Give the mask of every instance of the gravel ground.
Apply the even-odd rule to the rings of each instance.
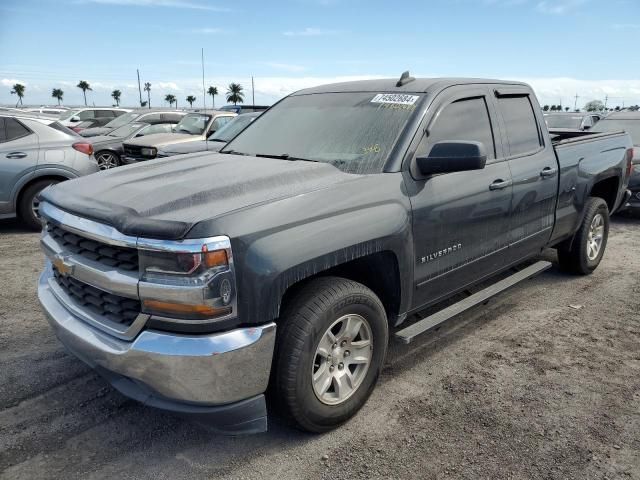
[[[510,290],[408,346],[392,344],[380,384],[362,411],[349,424],[322,436],[301,433],[272,417],[268,434],[240,437],[223,437],[188,422],[142,406],[120,395],[80,362],[65,352],[49,329],[36,301],[35,282],[43,263],[36,234],[24,233],[15,222],[0,222],[0,474],[1,479],[83,478],[160,479],[205,478],[443,478],[640,479],[640,219],[614,218],[608,248],[601,267],[590,277],[569,277],[553,269]]]

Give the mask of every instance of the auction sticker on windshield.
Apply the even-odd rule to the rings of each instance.
[[[376,94],[370,103],[402,104],[400,105],[413,105],[420,97],[416,95],[396,94]]]

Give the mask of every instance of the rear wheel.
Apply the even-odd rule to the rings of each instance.
[[[609,229],[609,212],[607,204],[603,199],[596,197],[591,197],[587,203],[582,223],[574,238],[570,249],[558,249],[558,256],[559,262],[562,269],[571,273],[586,275],[591,273],[597,268],[603,257],[607,242]]]
[[[327,431],[347,421],[362,407],[373,390],[383,364],[388,342],[388,327],[385,310],[377,296],[364,285],[346,279],[334,277],[324,277],[312,281],[301,289],[285,309],[281,321],[276,357],[275,390],[280,408],[302,429],[313,432]]]
[[[39,205],[40,203],[37,197],[39,193],[47,187],[54,184],[59,183],[59,180],[50,179],[38,181],[28,187],[21,195],[18,206],[18,214],[29,229],[36,230],[42,229],[39,214]]]
[[[104,170],[114,168],[120,165],[119,156],[114,153],[110,152],[102,151],[104,152],[98,152],[95,156],[98,166],[100,170]]]

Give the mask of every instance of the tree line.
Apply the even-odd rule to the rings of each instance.
[[[241,84],[231,82],[227,88],[226,95],[227,102],[237,105],[239,103],[244,103],[244,89]],[[26,86],[18,83],[13,85],[12,89],[10,93],[17,95],[18,99],[15,106],[23,105],[23,99],[25,95]],[[152,84],[147,81],[144,85],[144,89],[147,94],[147,100],[140,102],[142,107],[147,107],[151,108],[151,90]],[[83,93],[85,107],[87,104],[86,91],[92,91],[90,84],[84,80],[80,80],[77,86]],[[60,106],[64,96],[64,91],[59,88],[53,88],[51,96],[57,100]],[[211,95],[212,99],[213,107],[215,107],[215,97],[219,94],[218,87],[210,86],[207,91],[207,95]],[[122,94],[121,90],[116,89],[111,92],[111,96],[115,101],[117,106],[119,106]],[[175,103],[177,109],[177,99],[175,95],[169,94],[164,96],[164,101],[168,103],[170,107]],[[186,99],[191,108],[197,98],[190,94]]]

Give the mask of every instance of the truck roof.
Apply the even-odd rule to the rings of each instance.
[[[313,87],[298,91],[293,95],[298,95],[318,93],[345,92],[388,92],[409,93],[424,92],[438,90],[455,85],[478,84],[497,84],[527,86],[526,84],[521,82],[489,79],[469,78],[417,78],[408,82],[401,86],[397,86],[398,78],[394,78],[368,80],[350,81],[330,84]]]

